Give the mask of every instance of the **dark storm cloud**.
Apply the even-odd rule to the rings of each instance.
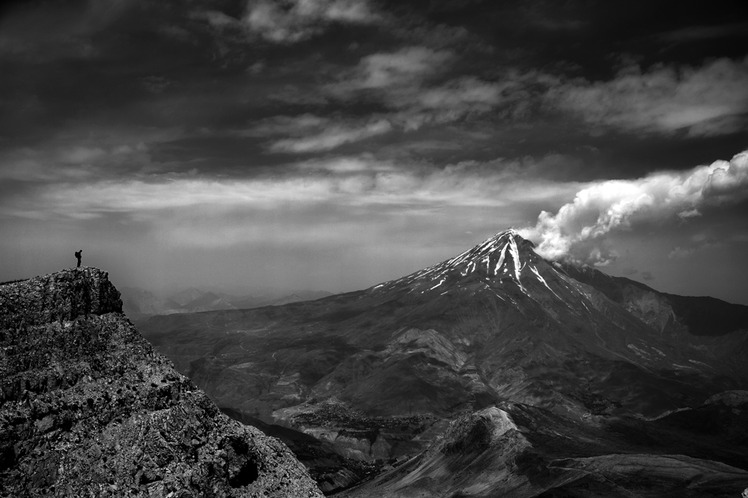
[[[564,93],[557,107],[573,111],[590,122],[627,121],[611,108],[605,116],[593,116],[578,107],[595,108],[598,103],[589,94],[596,91],[609,100],[616,100],[616,79],[603,83],[557,79],[553,71],[518,68],[512,65],[488,66],[485,62],[502,54],[494,40],[521,42],[529,34],[511,31],[509,36],[497,30],[481,42],[491,51],[466,52],[472,28],[484,26],[486,17],[502,27],[518,22],[530,31],[555,29],[551,20],[571,26],[581,41],[586,26],[600,17],[600,11],[572,3],[565,9],[546,2],[498,7],[483,3],[478,17],[473,3],[401,8],[407,15],[395,16],[380,3],[318,1],[305,3],[290,2],[282,8],[261,2],[194,3],[186,10],[171,4],[112,2],[109,8],[78,2],[66,17],[41,9],[19,9],[7,19],[18,21],[35,15],[43,25],[57,19],[62,27],[48,32],[51,40],[72,39],[95,48],[76,68],[68,66],[68,56],[50,52],[47,67],[30,68],[28,64],[12,68],[19,81],[7,83],[16,94],[7,107],[19,118],[9,134],[28,139],[30,134],[71,122],[94,129],[114,115],[121,124],[180,127],[186,141],[191,136],[209,146],[199,156],[227,158],[226,151],[238,150],[246,157],[247,147],[237,142],[250,137],[240,130],[258,130],[258,120],[313,115],[325,118],[316,128],[269,137],[258,151],[303,153],[328,150],[387,133],[391,129],[407,132],[425,126],[439,127],[459,121],[464,126],[483,121],[487,126],[507,128],[522,117],[528,122],[544,121],[542,92]],[[329,53],[325,32],[338,26],[358,23],[368,26],[379,23],[379,33],[367,37],[394,46],[388,51],[366,49],[366,39],[356,48],[334,48],[335,56],[319,59],[320,49]],[[433,46],[414,29],[411,40],[425,45],[397,45],[403,27],[419,26],[421,34],[465,31],[470,35],[439,38],[451,46]],[[692,133],[711,134],[740,127],[740,113],[726,117],[719,115],[701,127],[692,127]],[[200,137],[224,135],[223,143],[237,141],[218,152]],[[24,90],[20,77],[38,82],[36,88]],[[58,73],[54,81],[40,76],[52,69]],[[251,36],[263,38],[268,45],[258,48]],[[553,152],[539,138],[540,153]],[[370,106],[382,106],[374,115],[364,110]],[[384,19],[393,36],[386,42]],[[539,61],[535,52],[523,64]],[[119,36],[102,37],[102,30]],[[28,133],[19,133],[25,120]],[[24,38],[16,28],[14,37]],[[65,64],[51,60],[64,58]]]

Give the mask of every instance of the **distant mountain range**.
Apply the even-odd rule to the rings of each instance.
[[[237,295],[216,291],[194,288],[189,288],[161,297],[150,291],[135,287],[122,287],[123,310],[132,320],[139,320],[150,316],[164,314],[187,313],[232,309],[244,309],[262,306],[287,304],[293,302],[317,299],[332,295],[325,291],[317,291],[301,290],[284,293],[274,292],[268,292],[263,295]]]
[[[592,268],[546,261],[534,252],[533,244],[509,229],[455,257],[402,278],[359,291],[280,306],[151,317],[141,324],[142,333],[232,416],[276,432],[296,451],[306,451],[306,462],[323,491],[329,492],[357,485],[346,492],[352,496],[632,496],[653,489],[656,496],[677,491],[673,496],[737,496],[748,484],[748,395],[741,390],[748,389],[748,307],[711,299],[664,294],[630,279],[611,277]]]

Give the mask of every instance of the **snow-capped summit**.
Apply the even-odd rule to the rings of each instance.
[[[478,279],[493,284],[512,283],[521,288],[526,273],[531,273],[532,277],[544,281],[539,272],[537,266],[542,259],[533,250],[534,244],[520,236],[516,230],[510,229],[500,232],[481,243],[452,258],[399,279],[379,285],[374,288],[388,290],[405,285],[422,292],[437,290],[445,284]],[[427,288],[423,289],[423,284],[428,284]]]
[[[521,271],[534,254],[530,250],[533,246],[531,242],[524,240],[513,228],[501,232],[463,253],[432,268],[438,271],[458,270],[464,276],[473,272],[482,270],[486,276],[496,276],[500,277],[509,276],[519,282]],[[522,248],[522,255],[519,249]]]

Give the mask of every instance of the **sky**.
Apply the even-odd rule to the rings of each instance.
[[[83,249],[83,264],[107,269],[114,284],[158,291],[196,285],[244,293],[304,289],[340,292],[365,288],[442,261],[507,228],[515,227],[547,258],[572,260],[676,294],[710,296],[748,305],[748,6],[744,1],[428,0],[202,0],[180,1],[110,0],[72,1],[4,3],[0,10],[0,281],[38,275],[74,265],[74,250]]]

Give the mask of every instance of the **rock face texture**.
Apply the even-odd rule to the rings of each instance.
[[[0,285],[0,496],[212,496],[216,497],[265,496],[314,497],[323,496],[306,471],[285,445],[253,428],[229,419],[189,380],[175,371],[171,363],[153,350],[121,312],[122,304],[118,290],[109,282],[107,273],[94,268],[77,268],[27,280]]]

